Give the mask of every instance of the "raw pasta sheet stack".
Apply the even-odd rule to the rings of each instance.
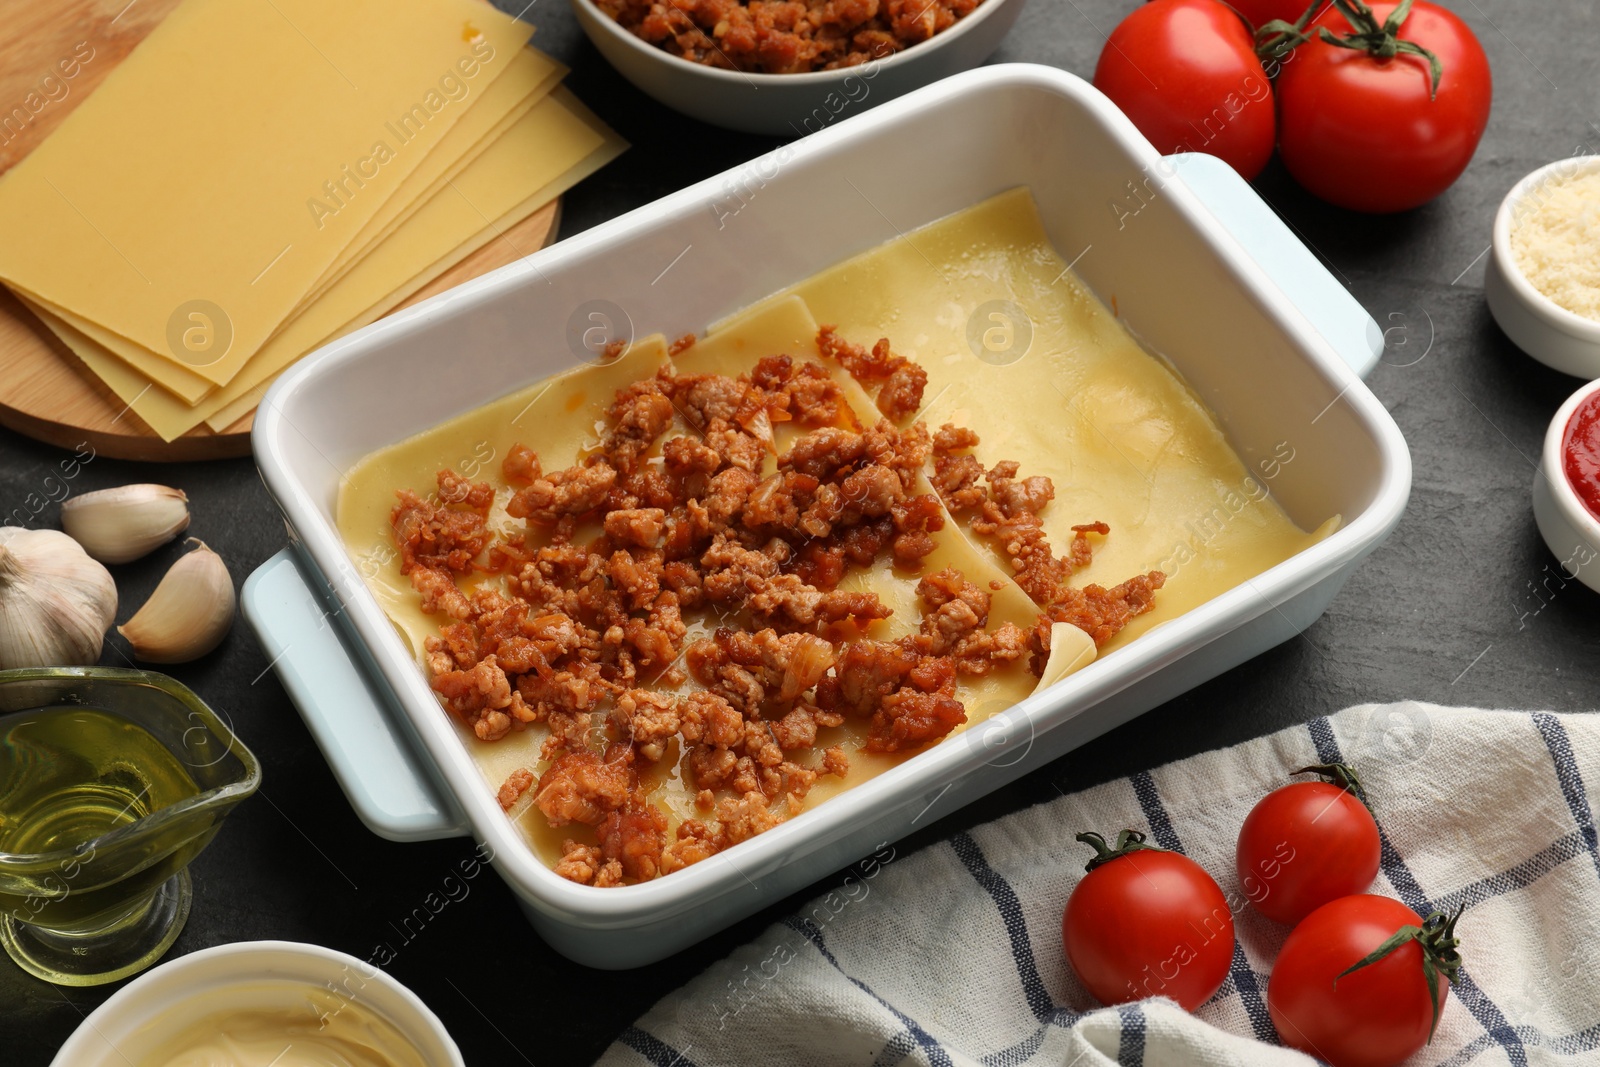
[[[621,152],[625,145],[559,84],[566,69],[527,45],[533,29],[478,0],[185,0],[44,143],[0,181],[0,277],[85,365],[168,442],[202,424],[224,431],[254,409],[275,377],[299,357],[385,313],[455,264],[541,208]]]

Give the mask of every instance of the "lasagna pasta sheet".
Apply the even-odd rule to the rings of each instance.
[[[551,93],[566,69],[532,48],[522,48],[510,59],[507,76],[490,83],[401,185],[356,238],[341,253],[314,290],[300,300],[293,317],[309,307],[357,262],[380,246],[382,242],[506,133],[519,119]],[[99,373],[105,359],[116,358],[137,376],[122,376],[134,385],[131,391],[120,387],[116,369],[100,376],[127,402],[152,382],[192,408],[220,387],[166,354],[154,353],[88,319],[21,294],[32,310],[74,351]],[[148,417],[155,402],[136,411]],[[293,316],[287,325],[280,324],[275,334],[292,327]],[[166,434],[166,420],[157,430]],[[152,418],[163,418],[160,410]]]
[[[356,261],[314,301],[270,339],[232,381],[191,404],[151,384],[112,353],[64,331],[58,333],[80,358],[165,440],[172,440],[219,412],[234,415],[221,425],[229,425],[256,404],[267,382],[307,352],[381,316],[384,311],[617,155],[623,146],[568,93],[559,87],[519,117],[507,132],[383,238],[377,251]]]
[[[0,186],[0,278],[39,304],[98,324],[143,351],[174,362],[168,338],[173,314],[195,300],[220,306],[232,324],[232,343],[219,360],[184,368],[220,386],[233,378],[446,136],[474,100],[509,70],[533,28],[474,0],[437,0],[397,20],[380,0],[217,1],[182,4]],[[322,217],[307,202],[342,181],[349,192]],[[404,140],[389,129],[410,119]],[[271,146],[271,166],[260,165],[264,146]]]
[[[1271,479],[1294,458],[1295,442],[1286,438],[1256,471],[1245,467],[1211,414],[1169,365],[1147,352],[1075,274],[1045,234],[1029,191],[1020,187],[858,255],[771,298],[802,297],[820,322],[836,325],[845,338],[867,346],[886,335],[897,353],[916,359],[930,374],[923,415],[932,429],[948,421],[972,429],[982,437],[975,453],[987,468],[1002,460],[1018,460],[1021,475],[1049,475],[1057,495],[1040,517],[1058,553],[1072,540],[1072,525],[1104,520],[1112,533],[1095,541],[1094,561],[1072,584],[1115,585],[1136,574],[1160,568],[1168,577],[1152,611],[1128,625],[1102,654],[1252,578],[1332,532],[1337,515],[1309,534],[1299,529],[1270,496]]]

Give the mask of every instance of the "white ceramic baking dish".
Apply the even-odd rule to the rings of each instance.
[[[1399,430],[1357,375],[1374,365],[1383,347],[1379,328],[1230,169],[1207,156],[1163,160],[1115,107],[1084,81],[1050,67],[1006,64],[952,77],[593,229],[342,339],[290,369],[258,410],[253,445],[263,475],[297,539],[246,583],[245,613],[363,820],[398,841],[467,834],[492,847],[495,864],[544,938],[565,956],[598,967],[635,967],[664,957],[1294,635],[1318,617],[1360,560],[1397,524],[1409,492],[1410,458]],[[574,363],[566,336],[580,307],[609,300],[641,330],[677,335],[705,325],[849,255],[1020,184],[1031,187],[1051,238],[1077,269],[1151,347],[1166,355],[1216,414],[1237,451],[1251,467],[1286,440],[1296,452],[1270,486],[1287,513],[1306,529],[1339,512],[1343,527],[1313,547],[1108,655],[1045,692],[770,831],[663,880],[598,890],[559,879],[521,843],[406,648],[363,583],[333,524],[339,478],[359,457]]]

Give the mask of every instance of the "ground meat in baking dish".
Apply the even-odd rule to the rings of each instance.
[[[1010,560],[1015,580],[1043,610],[1030,639],[1034,674],[1041,674],[1048,657],[1050,625],[1056,622],[1070,623],[1089,634],[1100,648],[1136,617],[1152,610],[1155,592],[1164,585],[1167,576],[1158,570],[1134,577],[1110,589],[1094,584],[1075,589],[1066,583],[1072,573],[1088,565],[1092,557],[1091,533],[1104,538],[1111,528],[1102,521],[1072,526],[1074,536],[1066,556],[1055,556],[1037,513],[1054,498],[1054,488],[1048,476],[1033,476],[1017,481],[1018,463],[1004,460],[987,471],[968,450],[980,443],[975,432],[947,424],[933,435],[933,484],[953,515],[968,517],[971,530],[986,537]]]
[[[424,644],[430,683],[443,708],[487,744],[538,724],[546,731],[537,764],[512,771],[496,798],[514,817],[531,809],[569,836],[554,869],[564,877],[599,888],[670,874],[759,833],[797,812],[820,778],[847,776],[851,758],[836,729],[854,720],[864,753],[909,754],[936,742],[968,721],[957,683],[1022,661],[1042,672],[1054,622],[1075,624],[1102,644],[1150,605],[1164,577],[1155,571],[1110,589],[1066,584],[1109,530],[1103,523],[1080,524],[1065,556],[1056,556],[1038,517],[1056,495],[1050,481],[1004,461],[987,470],[970,454],[978,435],[948,424],[934,434],[914,421],[928,376],[881,340],[869,350],[823,327],[818,350],[876,393],[875,421],[865,423],[824,365],[774,354],[740,376],[678,374],[672,366],[617,391],[597,443],[581,456],[542,457],[519,443],[503,459],[501,498],[513,528],[489,526],[497,489],[443,470],[427,499],[402,489],[390,519],[405,574],[440,627]],[[849,574],[885,561],[919,572],[951,513],[996,546],[1042,611],[1033,627],[990,623],[993,595],[953,566],[920,575],[916,630],[892,642],[875,638],[874,624],[892,614],[876,594],[840,585]],[[695,817],[671,817],[654,794],[664,774],[678,774],[688,788]],[[797,431],[781,453],[773,427],[786,423]]]
[[[705,65],[754,73],[783,74],[851,67],[889,56],[944,31],[977,8],[982,0],[595,0],[601,10],[637,36],[671,54]]]
[[[888,338],[880,338],[870,351],[838,336],[834,326],[822,326],[818,336],[818,348],[825,357],[838,360],[857,382],[868,388],[878,385],[875,402],[881,413],[891,420],[902,421],[920,408],[928,377],[926,371],[913,361],[891,352]]]

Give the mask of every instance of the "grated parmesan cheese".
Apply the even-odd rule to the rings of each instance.
[[[1530,190],[1523,200],[1511,234],[1511,244],[1516,265],[1534,287],[1562,307],[1584,317],[1600,321],[1600,170],[1591,169],[1578,174],[1552,175],[1551,179]]]

